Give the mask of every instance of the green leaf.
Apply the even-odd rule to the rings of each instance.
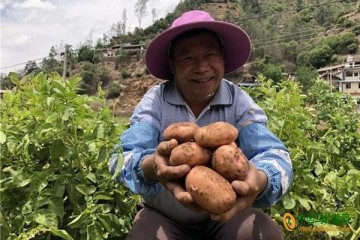
[[[319,161],[316,162],[315,171],[315,173],[318,177],[323,171],[323,167]]]
[[[16,150],[17,144],[14,142],[7,142],[6,144],[8,149],[11,154],[16,155]]]
[[[121,171],[123,164],[124,161],[123,154],[117,154],[117,161],[115,170],[113,175],[112,176],[112,180],[113,180],[117,177],[118,177]]]
[[[67,225],[71,228],[78,228],[82,225],[86,225],[85,221],[86,222],[89,219],[90,215],[91,215],[89,210],[85,209],[87,210],[85,210],[72,221]]]
[[[47,227],[52,227],[50,226],[56,227],[58,226],[58,222],[57,217],[53,212],[47,209],[42,209],[40,210],[34,214],[34,221],[36,221],[38,223]]]
[[[18,74],[14,72],[10,72],[9,75],[11,82],[15,84],[15,85],[19,85],[20,81],[18,77]]]
[[[96,187],[88,185],[80,185],[76,186],[76,188],[80,193],[84,195],[88,195],[92,194],[96,191]]]
[[[53,84],[55,88],[53,89],[57,92],[65,95],[67,89],[66,88],[64,84],[60,79],[60,81],[54,80],[53,82],[52,80],[52,84]]]
[[[66,152],[66,147],[62,140],[58,139],[56,141],[55,139],[51,147],[50,151],[51,157],[52,159],[56,159],[58,158]]]
[[[2,131],[0,131],[0,144],[4,144],[6,141],[6,134]]]
[[[65,192],[65,185],[59,184],[54,185],[56,186],[55,188],[55,192],[54,196],[59,197],[63,197],[63,196]]]
[[[105,133],[105,129],[103,124],[101,124],[97,126],[95,130],[96,136],[96,138],[104,138]]]
[[[97,183],[96,175],[94,173],[90,173],[88,174],[87,174],[86,178],[90,180],[91,182],[96,183]]]
[[[106,230],[106,231],[111,232],[112,230],[112,222],[111,215],[109,214],[98,214],[98,218],[101,224]]]
[[[52,227],[51,226],[50,231],[54,236],[56,236],[60,237],[66,240],[73,240],[73,238],[64,230],[62,230]]]
[[[284,206],[285,209],[293,209],[295,206],[296,205],[296,201],[288,195],[285,195],[282,200],[282,202]]]
[[[0,208],[0,226],[4,228],[7,232],[11,232],[11,230],[8,224],[7,223],[6,218],[4,218],[3,214]]]
[[[100,223],[96,222],[95,222],[92,224],[87,226],[86,231],[87,229],[87,240],[89,240],[98,239],[96,240],[104,239],[103,235],[103,231],[101,226]]]
[[[305,209],[309,211],[311,208],[309,204],[309,200],[304,199],[299,197],[298,200],[299,202]]]
[[[360,178],[360,171],[356,169],[350,169],[347,173],[347,175],[352,175],[356,177]]]
[[[334,183],[337,177],[335,172],[333,171],[330,172],[325,176],[324,181],[326,184],[330,184],[330,185]]]
[[[67,121],[72,118],[74,114],[74,110],[76,110],[72,107],[68,107],[68,109],[67,107],[62,117],[62,121]]]
[[[107,150],[106,146],[102,146],[99,151],[98,160],[98,162],[102,162],[106,160],[107,158]]]
[[[63,198],[57,197],[52,197],[49,201],[49,209],[54,213],[62,220],[64,216],[65,213],[64,208],[64,203],[62,199]]]
[[[102,191],[103,192],[97,192],[94,194],[94,198],[92,199],[97,200],[113,200],[113,196],[112,198],[111,195],[107,193]]]

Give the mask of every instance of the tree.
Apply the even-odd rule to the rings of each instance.
[[[318,0],[316,0],[317,10],[315,12],[314,19],[321,25],[323,25],[331,16],[331,14],[329,14],[329,10],[327,6],[325,5],[320,5],[320,1]]]
[[[137,16],[139,25],[139,28],[141,28],[141,22],[143,18],[143,17],[147,15],[147,6],[146,6],[149,0],[137,0],[137,2],[135,4],[135,15]]]
[[[269,79],[273,80],[274,83],[277,83],[281,81],[282,79],[282,66],[274,64],[266,64],[264,70],[263,75]]]
[[[318,75],[317,71],[313,68],[308,67],[304,66],[299,66],[296,70],[296,79],[302,86],[302,91],[305,93],[312,87],[316,80],[318,76]]]
[[[157,12],[155,8],[152,8],[151,12],[152,16],[152,22],[154,23],[156,21],[157,17],[158,17]]]
[[[329,63],[331,62],[331,58],[334,52],[333,51],[331,47],[327,44],[323,44],[316,47],[309,52],[309,60],[310,64],[316,68],[320,68],[325,66]]]
[[[80,48],[78,54],[78,62],[85,61],[91,62],[93,63],[98,61],[95,59],[94,58],[94,50],[87,44],[80,46]]]
[[[122,30],[122,34],[125,35],[126,27],[126,23],[128,18],[127,17],[127,12],[126,7],[124,10],[123,8],[122,17],[122,23],[123,21]]]
[[[0,76],[0,80],[1,86],[0,84],[0,89],[10,89],[14,87],[15,85],[11,80],[9,75],[7,75],[3,73],[1,73]]]
[[[110,32],[111,30],[111,34],[112,36],[116,36],[118,37],[122,35],[124,30],[125,24],[121,21],[118,22],[114,24],[113,23],[111,28]]]
[[[25,75],[27,75],[33,72],[35,73],[33,74],[36,74],[40,72],[41,71],[39,67],[37,65],[35,61],[28,61],[25,66],[24,71]]]
[[[303,7],[303,1],[301,0],[297,0],[296,4],[296,8],[297,12],[300,12]]]
[[[61,72],[58,72],[59,68],[59,63],[55,58],[58,54],[56,51],[54,46],[52,46],[49,53],[48,57],[43,59],[43,60],[41,63],[41,67],[44,72],[52,72],[56,71],[59,73]]]

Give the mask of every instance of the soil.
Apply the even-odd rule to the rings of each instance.
[[[130,74],[125,79],[122,75],[122,67],[120,66],[115,67],[115,64],[111,62],[109,63],[102,63],[102,67],[105,67],[109,73],[110,79],[109,88],[112,81],[119,81],[120,85],[120,90],[118,94],[115,98],[108,98],[109,107],[113,112],[117,116],[130,116],[136,106],[140,101],[144,94],[152,87],[164,81],[159,79],[158,79],[153,76],[147,72],[145,64],[143,60],[130,62],[124,69]],[[105,89],[105,91],[109,91],[109,89]]]
[[[119,116],[130,116],[136,106],[140,101],[144,94],[152,87],[162,82],[163,81],[150,76],[144,76],[144,77],[132,79],[127,80],[124,88],[120,92],[120,97],[113,99],[109,99],[109,107],[113,110],[114,115]]]

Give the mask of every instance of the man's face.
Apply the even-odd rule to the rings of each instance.
[[[218,39],[215,35],[210,32],[203,32],[203,33],[179,39],[174,43],[170,63],[173,71],[175,83],[183,95],[183,96],[189,105],[191,100],[197,102],[209,101],[218,88],[223,77],[224,73],[224,63],[223,52]]]

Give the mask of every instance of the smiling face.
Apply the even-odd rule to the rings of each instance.
[[[224,74],[224,58],[221,43],[218,37],[213,33],[206,30],[201,31],[198,31],[193,34],[188,34],[175,40],[172,46],[170,56],[170,64],[172,68],[175,83],[182,94],[185,100],[189,105],[198,104],[208,104],[219,86]]]

